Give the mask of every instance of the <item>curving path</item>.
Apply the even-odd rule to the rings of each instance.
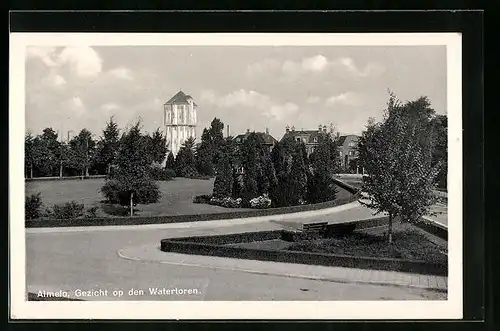
[[[156,245],[161,238],[278,229],[284,226],[278,222],[258,219],[203,222],[142,226],[26,229],[27,268],[26,273],[27,290],[31,292],[66,290],[75,298],[75,290],[108,290],[121,289],[125,294],[121,297],[85,297],[86,300],[305,300],[392,300],[446,299],[446,293],[417,288],[356,283],[335,282],[309,278],[300,275],[312,275],[308,266],[282,264],[285,268],[294,271],[286,273],[275,272],[259,273],[263,266],[262,262],[245,261],[245,268],[225,268],[215,265],[194,265],[183,262],[183,256],[171,256],[175,263],[168,264],[145,260],[120,257],[119,253],[135,247]],[[371,215],[371,211],[354,203],[324,214],[314,215],[289,216],[291,222],[303,222],[320,219],[335,222],[364,218]],[[192,289],[192,294],[153,295],[149,293],[149,288],[175,288]],[[127,292],[132,289],[146,291],[140,296],[128,296]]]

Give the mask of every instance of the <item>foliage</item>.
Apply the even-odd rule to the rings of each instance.
[[[97,145],[95,156],[95,163],[104,164],[106,167],[106,173],[109,174],[111,166],[114,162],[118,152],[119,144],[119,135],[120,131],[116,122],[112,116],[106,124],[106,128],[103,130],[103,134],[99,141]]]
[[[435,179],[435,181],[440,189],[447,189],[447,123],[447,115],[438,115],[431,119],[431,132],[433,141],[432,160],[432,165],[434,166],[438,164],[441,164],[440,170]]]
[[[338,191],[334,182],[333,179],[334,174],[338,171],[338,150],[337,141],[333,139],[330,134],[325,133],[318,136],[318,143],[310,159],[312,172],[308,178],[307,199],[310,203],[317,203],[335,200]]]
[[[183,143],[177,155],[175,162],[175,167],[176,175],[180,177],[188,177],[196,175],[198,173],[195,166],[194,143],[195,143],[194,138],[190,137]]]
[[[429,212],[429,208],[435,201],[434,195],[432,191],[434,179],[439,170],[440,165],[431,165],[431,141],[428,136],[429,125],[433,112],[426,97],[402,104],[391,93],[386,111],[384,121],[380,123],[370,123],[360,139],[359,149],[361,162],[368,174],[363,181],[362,189],[367,194],[368,202],[363,202],[378,213],[386,211],[389,215],[389,241],[392,242],[392,219],[398,215],[402,221],[412,222]]]
[[[164,161],[168,151],[166,143],[166,138],[163,134],[158,127],[151,136],[149,135],[145,136],[146,142],[146,152],[152,163],[156,163],[160,164]]]
[[[271,200],[266,193],[262,195],[252,199],[249,201],[251,208],[262,209],[268,208],[271,207]]]
[[[175,158],[172,152],[169,152],[167,158],[165,166],[165,168],[174,170],[174,174],[175,172]]]
[[[229,141],[223,141],[223,142],[217,151],[216,164],[216,176],[214,184],[213,193],[214,197],[228,197],[232,196],[233,182],[233,172],[230,153],[231,153],[230,149],[231,147]]]
[[[212,197],[212,195],[198,195],[193,198],[193,203],[204,203],[208,204],[210,201]]]
[[[53,205],[51,210],[49,212],[51,218],[58,219],[75,219],[85,215],[85,209],[84,204],[81,204],[76,201],[71,201],[63,204],[57,204]]]
[[[196,167],[198,171],[202,174],[211,176],[214,174],[215,166],[216,161],[215,160],[216,154],[219,149],[224,143],[223,134],[224,124],[218,118],[214,118],[211,123],[210,127],[204,129],[201,138],[201,142],[197,148],[196,157]]]
[[[82,176],[88,175],[88,171],[93,162],[96,144],[92,137],[92,133],[86,129],[82,129],[78,135],[72,138],[72,139],[69,143],[69,158],[71,166],[79,170]]]
[[[273,161],[274,169],[276,170],[277,184],[271,192],[271,197],[275,207],[279,207],[295,205],[302,203],[306,199],[308,171],[306,164],[307,156],[304,143],[288,138],[276,144],[271,154],[271,158]]]
[[[85,217],[90,218],[96,218],[97,216],[97,212],[99,208],[98,206],[92,206],[88,208],[87,207]]]
[[[164,170],[164,180],[171,180],[175,178],[176,174],[174,169],[166,168]]]
[[[121,205],[126,206],[130,204],[145,204],[154,203],[158,201],[160,197],[160,192],[158,186],[151,177],[150,171],[151,167],[150,159],[144,156],[147,152],[148,145],[146,140],[140,131],[140,122],[138,122],[123,135],[120,141],[119,151],[116,160],[116,168],[113,173],[113,176],[107,179],[101,191],[105,198],[111,203],[117,203]]]
[[[172,169],[167,169],[162,167],[161,165],[155,163],[150,166],[150,176],[152,180],[161,181],[165,181],[170,180],[175,177],[175,171]]]
[[[240,208],[242,205],[242,200],[241,198],[223,197],[218,197],[212,196],[209,202],[210,204],[215,205],[216,205],[227,208]]]
[[[33,194],[25,198],[25,218],[28,219],[36,219],[42,216],[42,205],[43,205],[40,192]]]

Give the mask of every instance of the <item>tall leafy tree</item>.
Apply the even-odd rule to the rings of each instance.
[[[58,133],[51,128],[45,128],[42,133],[40,137],[41,142],[46,148],[48,153],[44,161],[48,163],[43,167],[46,171],[48,176],[53,176],[57,174],[59,169],[60,161],[60,144],[58,140]]]
[[[144,157],[148,148],[147,141],[141,131],[140,122],[138,122],[124,134],[120,140],[119,150],[116,159],[116,167],[112,177],[107,179],[101,191],[107,200],[112,203],[117,203],[124,206],[130,205],[130,216],[133,216],[133,206],[136,204],[145,204],[154,203],[158,201],[160,197],[160,192],[156,182],[150,178],[150,170],[151,164],[149,159]]]
[[[368,173],[364,180],[362,187],[367,196],[367,201],[361,202],[373,209],[378,213],[385,212],[389,214],[388,229],[388,241],[392,244],[392,225],[394,217],[399,217],[402,221],[415,222],[428,212],[435,199],[432,191],[434,178],[439,170],[440,165],[432,166],[431,161],[431,141],[427,136],[431,117],[433,113],[427,98],[420,98],[403,104],[391,93],[387,106],[383,123],[370,123],[363,133],[359,143],[360,161]]]
[[[86,129],[82,129],[78,135],[72,138],[72,139],[69,143],[69,147],[71,163],[73,167],[79,170],[82,177],[89,175],[89,168],[91,167],[94,156],[95,148],[96,144],[92,137],[92,133]]]
[[[440,170],[435,179],[435,181],[440,188],[446,189],[447,185],[447,170],[448,166],[447,157],[447,131],[448,127],[447,122],[447,115],[438,115],[432,119],[431,122],[433,145],[432,156],[432,165],[434,166],[438,164],[441,164]]]

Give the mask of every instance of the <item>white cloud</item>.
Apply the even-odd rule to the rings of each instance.
[[[275,105],[271,107],[268,111],[263,113],[265,115],[269,117],[274,118],[279,121],[290,115],[291,115],[297,112],[299,108],[297,105],[291,102],[287,102],[287,103],[280,105]]]
[[[97,52],[92,47],[66,47],[57,55],[55,47],[28,47],[27,52],[28,58],[40,58],[47,67],[60,67],[65,65],[69,65],[71,69],[77,76],[84,77],[93,77],[100,73],[102,69],[102,60]]]
[[[38,58],[43,61],[44,64],[50,67],[52,67],[56,65],[57,64],[54,58],[55,56],[55,47],[46,47],[30,46],[28,47],[27,48],[27,57],[30,58]]]
[[[58,58],[59,63],[64,64],[69,64],[74,72],[79,76],[84,77],[90,77],[95,76],[101,72],[102,68],[102,60],[99,55],[95,50],[90,47],[65,47],[59,55]]]
[[[331,60],[320,54],[314,56],[301,59],[303,60],[296,61],[286,60],[280,65],[278,61],[271,59],[267,59],[254,63],[247,67],[247,74],[256,75],[274,71],[280,70],[286,75],[290,77],[297,77],[304,74],[319,73],[329,71],[343,71],[355,76],[361,77],[365,77],[373,75],[378,75],[384,72],[384,68],[379,63],[369,63],[364,67],[358,67],[352,58],[346,57],[336,58]]]
[[[315,72],[323,71],[328,65],[328,61],[324,56],[320,55],[316,55],[316,56],[309,58],[304,59],[302,62],[302,68],[307,71],[317,71]]]
[[[44,79],[43,80],[43,84],[45,84],[47,86],[55,88],[60,88],[66,85],[67,84],[67,80],[66,82],[65,78],[58,74],[51,74]]]
[[[246,74],[250,76],[255,76],[267,73],[275,70],[279,68],[280,68],[280,62],[276,60],[270,59],[265,59],[263,60],[249,65],[246,70]]]
[[[298,110],[298,106],[291,102],[287,102],[283,103],[268,96],[252,90],[248,91],[243,89],[238,90],[222,96],[218,96],[212,91],[203,91],[200,98],[205,102],[213,104],[219,107],[232,108],[236,111],[240,108],[246,108],[246,110],[259,110],[263,116],[280,120],[294,113]]]
[[[118,67],[120,68],[116,68],[110,71],[110,74],[117,78],[128,80],[133,80],[132,74],[130,69],[123,67]]]
[[[356,94],[352,92],[345,92],[347,93],[343,93],[329,97],[325,102],[326,105],[344,104],[347,105],[358,105],[360,101],[359,96]]]

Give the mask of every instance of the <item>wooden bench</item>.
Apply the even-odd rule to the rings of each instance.
[[[314,223],[309,223],[303,224],[302,230],[305,232],[321,232],[326,230],[328,223],[329,222],[316,222]]]

